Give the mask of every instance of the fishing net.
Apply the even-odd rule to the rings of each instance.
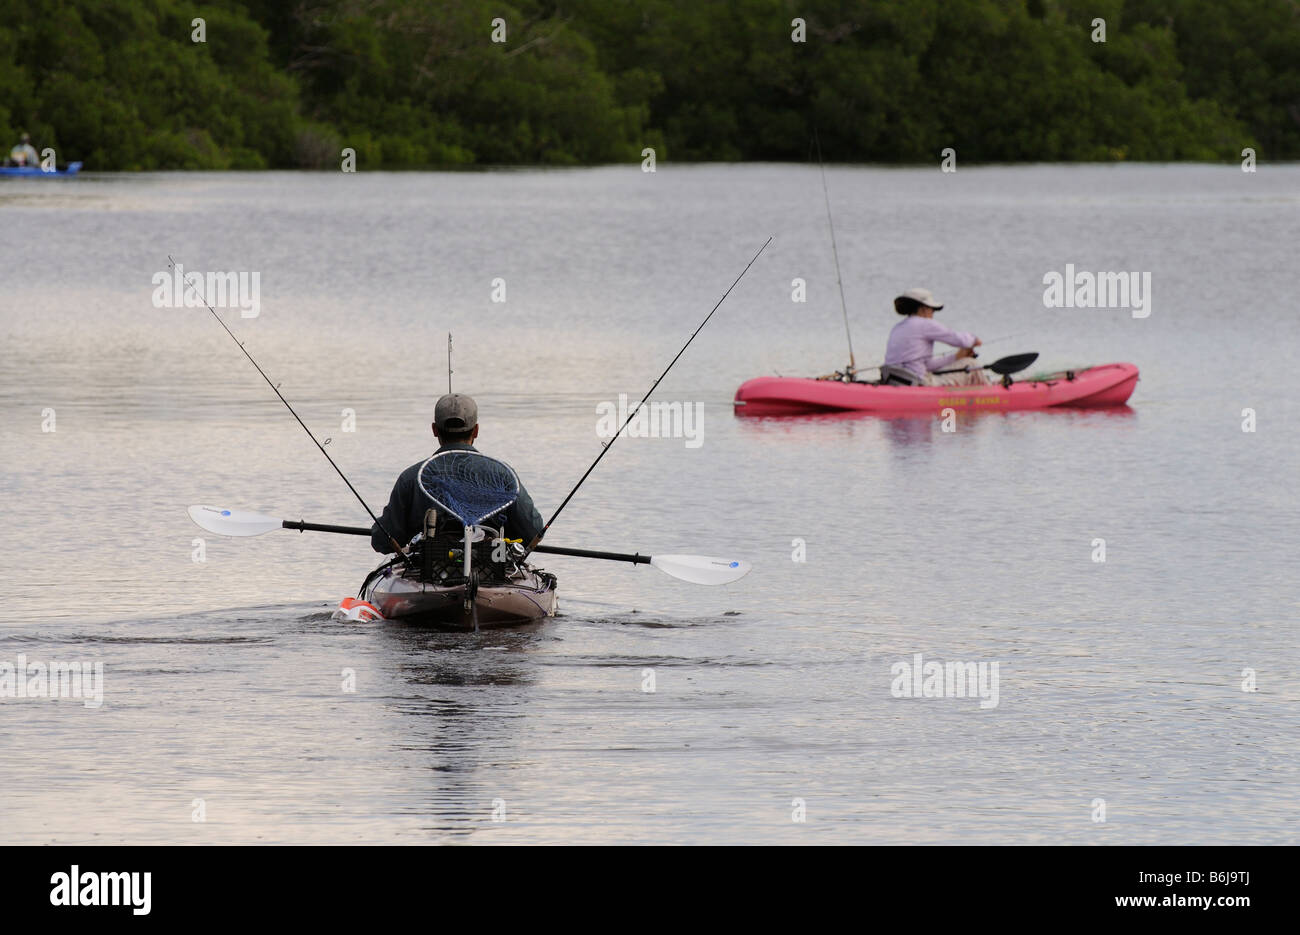
[[[454,450],[437,453],[422,465],[418,474],[419,487],[433,502],[437,508],[467,526],[479,524],[512,505],[518,497],[520,486],[514,471],[505,463],[474,451]]]

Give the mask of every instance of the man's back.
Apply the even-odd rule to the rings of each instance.
[[[463,529],[462,522],[492,526],[504,525],[507,538],[529,541],[543,530],[543,522],[528,492],[508,465],[479,453],[470,443],[444,443],[433,457],[410,466],[399,475],[380,520],[383,528],[372,527],[372,547],[381,554],[395,551],[384,529],[405,546],[416,533],[423,531],[426,513],[431,507],[439,512],[439,529],[445,531],[448,525]],[[509,503],[504,509],[498,508],[500,503]]]

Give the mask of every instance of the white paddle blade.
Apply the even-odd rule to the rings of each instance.
[[[195,505],[188,508],[189,515],[194,523],[205,530],[218,535],[244,537],[260,535],[283,527],[281,520],[261,514],[244,511],[236,511],[210,506]]]
[[[672,576],[693,583],[707,585],[721,585],[733,582],[741,578],[751,570],[751,563],[742,560],[724,559],[693,555],[662,555],[651,557],[651,565]]]

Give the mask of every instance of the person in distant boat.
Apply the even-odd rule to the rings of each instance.
[[[974,348],[981,345],[981,340],[973,334],[953,331],[933,320],[933,314],[944,307],[927,289],[913,288],[894,299],[895,311],[905,318],[891,329],[881,378],[887,382],[907,382],[908,375],[914,378],[914,385],[982,385],[989,382],[983,370],[968,370],[974,363]],[[933,357],[933,346],[936,341],[958,348],[955,353]],[[958,371],[950,373],[940,373],[936,371]]]
[[[421,461],[403,471],[393,487],[389,501],[380,518],[383,527],[405,546],[415,534],[423,531],[426,512],[432,505],[428,497],[419,487],[420,468],[425,462]],[[453,450],[477,451],[472,445],[479,433],[477,405],[471,397],[460,394],[449,394],[440,398],[436,404],[432,430],[440,445],[438,452]],[[504,511],[500,518],[488,520],[485,525],[498,525],[504,520],[506,537],[529,542],[543,530],[543,521],[521,481],[518,494],[514,503]],[[376,524],[371,529],[371,544],[375,551],[386,554],[394,552],[393,545],[384,531]]]
[[[13,147],[9,155],[9,161],[15,166],[37,166],[39,162],[39,155],[36,150],[30,143],[30,138],[27,133],[23,133],[19,144]]]

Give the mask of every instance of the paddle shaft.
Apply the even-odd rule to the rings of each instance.
[[[650,564],[651,557],[638,554],[617,553],[542,545],[538,545],[532,550],[535,552],[560,555],[628,562],[636,564]],[[347,526],[311,523],[303,521],[282,520],[282,528],[301,531],[316,531],[341,534],[371,536],[371,530],[364,527]]]
[[[651,564],[651,557],[638,554],[616,553],[541,545],[537,545],[533,550],[534,552],[627,562],[638,564]]]
[[[939,371],[934,371],[935,375],[965,372],[972,372],[977,370],[992,369],[1002,375],[1018,372],[1033,364],[1038,357],[1038,353],[1025,353],[1027,354],[1010,355],[988,364],[978,367],[970,368],[966,370],[959,369]],[[1004,366],[1003,370],[997,371],[998,366]]]
[[[350,526],[309,523],[304,521],[297,521],[285,520],[281,522],[283,528],[301,531],[315,531],[363,536],[370,536],[372,532],[371,528]]]

